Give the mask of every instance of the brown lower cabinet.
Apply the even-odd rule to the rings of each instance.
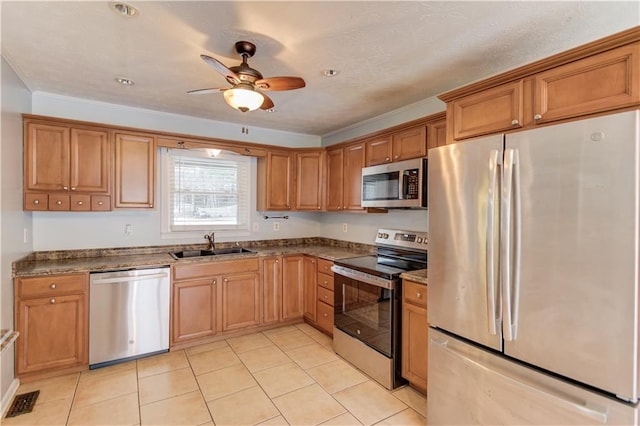
[[[260,279],[259,274],[257,272],[251,272],[231,274],[223,276],[220,288],[221,297],[222,331],[226,331],[235,330],[260,324],[261,318],[261,304]]]
[[[282,285],[282,320],[286,320],[299,319],[303,318],[304,312],[304,305],[305,301],[304,292],[304,255],[294,255],[292,256],[284,256],[282,262],[283,262]]]
[[[19,278],[15,280],[15,321],[17,330],[20,334],[16,343],[15,373],[18,378],[60,370],[88,365],[88,273],[59,275],[40,277]]]
[[[317,260],[315,256],[304,255],[304,318],[310,322],[315,324],[317,317]]]
[[[216,299],[218,282],[217,278],[204,278],[182,281],[173,283],[171,342],[175,344],[216,335]]]
[[[413,281],[403,280],[402,314],[402,376],[408,380],[414,387],[426,393],[427,387],[428,341],[427,304],[427,286]]]

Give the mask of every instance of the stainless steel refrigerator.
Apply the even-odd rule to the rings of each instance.
[[[505,135],[494,135],[429,150],[429,243],[428,296],[429,346],[428,373],[428,424],[638,424],[639,263],[640,111],[631,111]]]

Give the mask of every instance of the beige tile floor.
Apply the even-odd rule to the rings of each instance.
[[[32,413],[1,420],[4,425],[275,425],[426,425],[426,398],[408,386],[390,392],[370,379],[332,352],[330,338],[306,324],[298,324],[226,340],[107,367],[21,385],[18,394],[39,389],[40,394]]]

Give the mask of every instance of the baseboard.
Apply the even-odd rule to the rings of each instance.
[[[4,418],[4,416],[12,401],[18,389],[20,384],[20,380],[15,377],[10,386],[5,394],[3,395],[1,403],[1,414],[0,418]]]

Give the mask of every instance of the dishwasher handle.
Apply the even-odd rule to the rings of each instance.
[[[169,274],[165,272],[158,273],[145,275],[126,276],[109,278],[99,278],[91,280],[91,284],[103,284],[122,283],[139,281],[155,279],[161,278],[165,278],[169,276]]]

